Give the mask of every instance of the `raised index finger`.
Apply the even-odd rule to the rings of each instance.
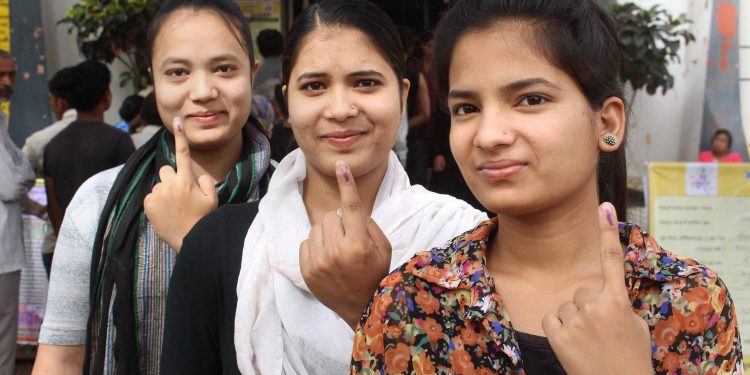
[[[619,238],[617,216],[614,208],[611,203],[605,202],[599,208],[600,239],[601,243],[601,263],[604,282],[603,290],[614,293],[619,296],[627,298],[627,291],[625,287],[624,276],[624,257]]]
[[[367,232],[367,218],[362,209],[356,185],[350,169],[343,160],[336,160],[336,175],[340,194],[342,214],[341,212],[345,236],[352,236],[359,237],[366,236]]]
[[[175,157],[176,173],[178,178],[191,181],[195,180],[192,164],[188,142],[186,138],[180,117],[175,117],[173,121],[173,130],[175,142]]]

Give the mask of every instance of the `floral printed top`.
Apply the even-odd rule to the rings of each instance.
[[[485,262],[486,246],[497,229],[497,219],[492,219],[452,240],[447,247],[419,253],[383,280],[355,333],[351,373],[376,374],[412,373],[417,374],[491,374],[525,374],[517,337]],[[633,224],[619,224],[620,239],[627,247],[624,260],[625,280],[633,310],[648,323],[651,333],[653,366],[657,374],[743,374],[743,369],[739,331],[734,307],[726,287],[715,272],[692,259],[680,258],[661,248],[650,235]]]

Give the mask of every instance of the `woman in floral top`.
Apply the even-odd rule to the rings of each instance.
[[[742,357],[735,309],[726,286],[712,270],[691,259],[680,258],[661,248],[651,236],[635,225],[618,223],[625,220],[625,107],[618,75],[620,57],[614,25],[610,17],[590,0],[535,1],[531,0],[459,0],[438,26],[435,68],[440,95],[452,115],[451,148],[468,185],[483,205],[498,216],[452,240],[447,246],[418,254],[382,281],[355,333],[351,372],[355,373],[558,374],[719,374],[742,373]]]

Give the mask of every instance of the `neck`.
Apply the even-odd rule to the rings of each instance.
[[[599,258],[600,246],[598,216],[598,203],[595,183],[572,196],[561,200],[561,204],[536,213],[517,216],[498,214],[499,230],[491,245],[487,262],[490,271],[498,275],[506,275],[530,280],[549,281],[553,276],[555,280],[575,278],[600,272]]]
[[[231,143],[219,146],[209,150],[205,150],[195,149],[191,147],[190,152],[190,156],[192,160],[193,168],[195,175],[198,176],[206,174],[210,176],[217,182],[223,181],[230,169],[234,167],[240,158],[242,151],[242,136],[239,135],[232,138]]]
[[[304,182],[303,198],[310,222],[313,225],[321,223],[326,213],[330,212],[334,212],[341,207],[341,202],[337,180],[335,176],[328,176],[316,171],[308,162],[307,167],[307,176]],[[369,172],[359,176],[355,176],[355,180],[360,201],[361,207],[368,216],[372,213],[374,202],[387,169],[388,163],[386,158],[386,161]]]
[[[104,112],[100,111],[94,111],[86,112],[78,111],[77,118],[78,121],[93,121],[104,122]]]
[[[726,156],[729,152],[729,150],[725,150],[727,151],[720,152],[716,151],[712,151],[713,156],[718,159],[720,159]]]

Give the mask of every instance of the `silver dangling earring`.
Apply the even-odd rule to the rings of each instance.
[[[609,134],[604,137],[604,143],[608,145],[609,146],[615,146],[615,145],[617,142],[617,137],[611,134]]]

